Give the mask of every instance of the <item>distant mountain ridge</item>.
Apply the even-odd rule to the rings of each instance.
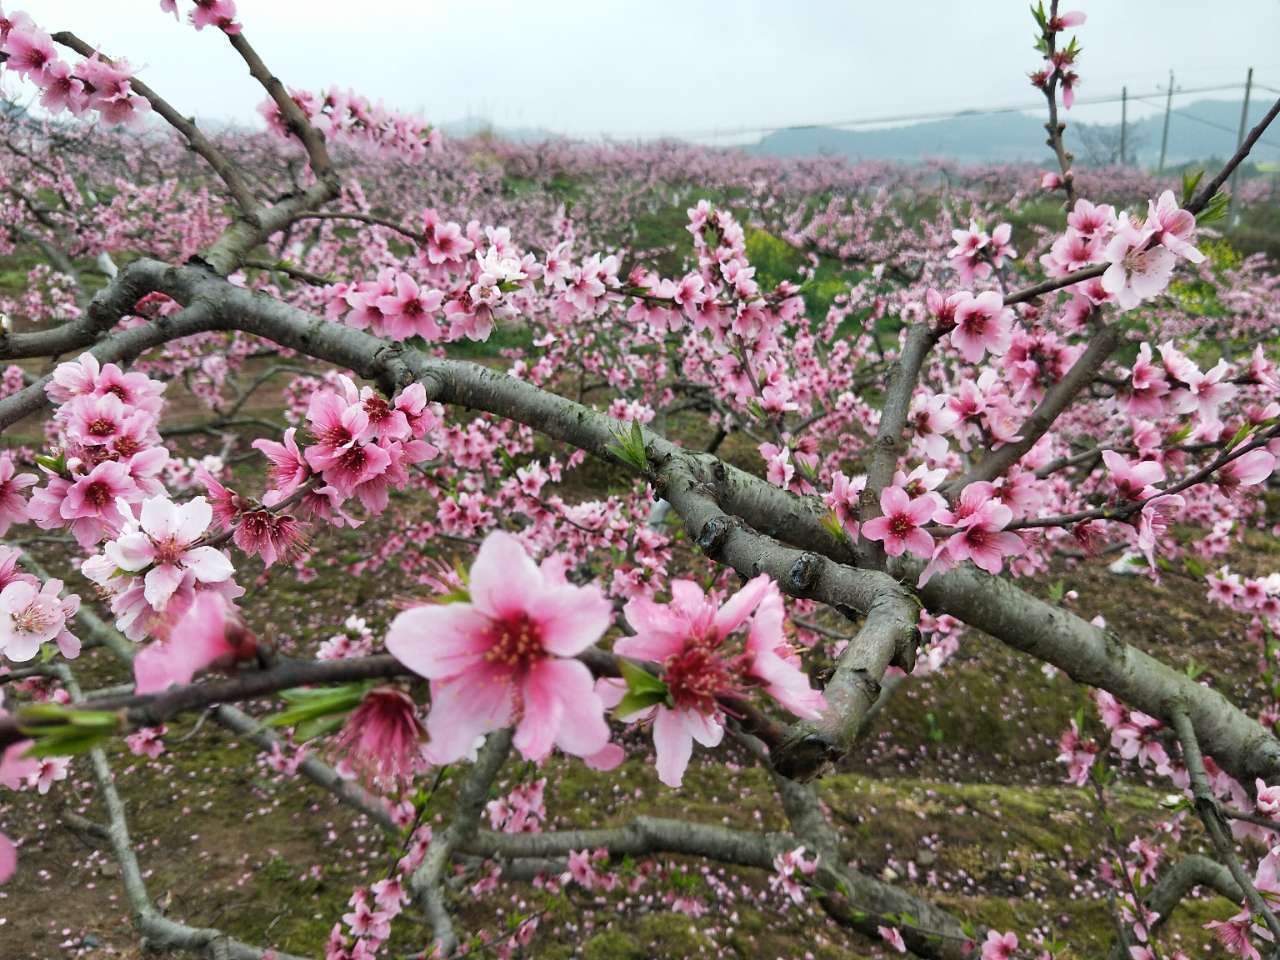
[[[916,162],[932,158],[944,158],[963,163],[1004,162],[1045,162],[1049,156],[1045,141],[1044,119],[1021,113],[973,114],[891,128],[852,130],[822,127],[776,131],[743,148],[749,152],[776,156],[835,155],[853,159]],[[1170,118],[1167,163],[1172,166],[1234,153],[1242,101],[1202,100],[1176,107]],[[1128,123],[1129,162],[1154,167],[1158,160],[1163,119],[1163,113]],[[1067,144],[1081,162],[1089,162],[1090,142],[1081,139],[1081,128],[1067,112]],[[1089,125],[1095,154],[1118,141],[1119,123]],[[1260,146],[1257,151],[1259,161],[1280,161],[1280,132],[1263,138],[1278,146]],[[1256,97],[1251,100],[1249,126],[1259,121],[1270,105],[1270,97]]]

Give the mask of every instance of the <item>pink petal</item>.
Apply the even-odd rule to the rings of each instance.
[[[163,610],[170,598],[182,583],[183,577],[183,570],[174,564],[162,564],[154,567],[147,573],[144,582],[144,597],[151,606],[157,610]]]
[[[209,546],[203,546],[187,551],[183,557],[183,565],[195,575],[196,579],[204,583],[220,583],[230,578],[235,571],[229,558],[219,549]]]
[[[742,624],[760,604],[772,585],[772,579],[766,574],[762,574],[749,581],[726,602],[715,615],[713,622],[718,635],[722,637],[726,636]]]
[[[457,676],[481,661],[485,652],[492,644],[491,621],[466,602],[444,605],[427,605],[404,611],[393,620],[385,640],[386,649],[409,669],[423,677],[439,680]]]
[[[691,756],[693,737],[685,723],[685,711],[674,711],[660,706],[653,724],[653,736],[657,757],[657,770],[660,781],[671,787],[679,787]]]
[[[7,882],[14,874],[16,870],[17,858],[16,848],[10,839],[4,834],[0,832],[0,884]]]
[[[470,569],[470,591],[472,603],[478,611],[497,619],[527,611],[527,605],[541,594],[545,588],[545,582],[539,570],[518,539],[503,531],[494,531],[485,538]]]
[[[502,728],[510,722],[514,711],[513,687],[490,671],[474,669],[460,676],[444,681],[434,681],[431,686],[431,707],[425,726],[431,740],[426,751],[432,763],[439,765],[451,763],[471,754],[479,737]]]
[[[529,615],[541,628],[542,648],[559,656],[574,657],[600,639],[608,628],[612,620],[613,610],[611,603],[595,585],[582,587],[567,585],[552,589],[546,588],[527,605]]]

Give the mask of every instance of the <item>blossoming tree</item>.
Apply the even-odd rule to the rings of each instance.
[[[379,956],[411,900],[426,914],[425,953],[445,958],[474,947],[453,918],[454,867],[494,881],[607,886],[619,859],[679,854],[768,871],[772,888],[797,904],[812,896],[837,923],[922,957],[1054,956],[1068,948],[1029,931],[992,929],[851,866],[811,783],[843,762],[901,676],[943,669],[964,628],[979,630],[1092,688],[1098,710],[1062,736],[1068,778],[1105,796],[1115,762],[1135,764],[1170,780],[1174,808],[1198,815],[1214,855],[1161,866],[1121,850],[1112,869],[1119,949],[1136,958],[1174,956],[1159,929],[1193,886],[1212,888],[1242,906],[1210,926],[1241,957],[1279,947],[1280,758],[1274,701],[1258,717],[1107,629],[1017,585],[1060,559],[1114,554],[1129,573],[1197,577],[1266,644],[1280,622],[1280,574],[1249,579],[1204,565],[1264,516],[1261,496],[1280,456],[1277,281],[1258,259],[1219,269],[1199,249],[1198,229],[1223,211],[1222,186],[1280,110],[1277,102],[1222,169],[1119,211],[1100,196],[1118,185],[1072,169],[1060,119],[1077,86],[1079,12],[1033,9],[1055,170],[1017,187],[1064,199],[1057,223],[1021,259],[993,194],[976,190],[909,224],[886,190],[860,196],[837,168],[806,168],[799,197],[748,168],[724,200],[690,199],[687,254],[604,235],[621,199],[494,203],[484,177],[422,120],[386,111],[354,92],[290,90],[252,47],[231,0],[159,5],[234,50],[265,91],[266,134],[209,135],[143,81],[125,58],[15,12],[0,15],[2,71],[37,95],[43,114],[6,117],[0,250],[41,253],[0,340],[4,372],[0,428],[42,420],[43,440],[0,455],[0,533],[43,532],[0,549],[0,650],[11,692],[0,720],[0,786],[48,790],[80,753],[92,764],[138,930],[150,946],[253,959],[286,955],[162,914],[143,880],[103,744],[117,734],[152,760],[165,750],[165,723],[202,709],[370,818],[402,847],[394,871],[357,889],[324,950],[328,960]],[[769,771],[790,826],[770,833],[654,816],[609,829],[545,830],[540,779],[489,797],[513,753],[537,766],[557,752],[606,775],[648,745],[665,790],[698,775],[694,752],[732,750]],[[378,637],[356,626],[305,657],[277,645],[239,609],[242,596],[305,571],[331,535],[391,512],[403,534],[365,544],[357,575],[398,568],[419,587]],[[766,285],[748,255],[744,217],[813,256],[868,268],[819,314],[815,270]],[[82,693],[75,672],[82,650],[99,647],[128,669],[128,690]],[[1218,315],[1191,319],[1170,286],[1179,274],[1225,290]],[[287,378],[286,428],[249,416],[247,402],[273,378]],[[448,823],[431,831],[419,782],[453,784]],[[489,942],[505,956],[536,949],[537,913]],[[500,367],[466,360],[468,345],[517,331]],[[171,420],[177,384],[207,406],[195,428]],[[198,460],[178,454],[183,435],[226,437],[221,453]],[[555,489],[569,476],[611,487],[599,499],[570,501]],[[44,569],[56,562],[95,589],[78,597]],[[732,437],[759,456],[744,470],[719,454]],[[0,882],[23,867],[12,843],[0,834]],[[234,705],[267,703],[257,719]]]

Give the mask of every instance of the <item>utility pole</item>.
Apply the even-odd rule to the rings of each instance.
[[[1158,169],[1158,174],[1162,174],[1165,167],[1172,98],[1174,87],[1174,73],[1170,70],[1163,127],[1159,162]]]
[[[1122,166],[1126,165],[1127,127],[1127,87],[1122,87],[1122,114],[1120,136],[1120,154],[1119,161]]]
[[[1237,152],[1243,143],[1247,130],[1253,72],[1253,67],[1248,68],[1237,142]],[[1228,199],[1228,210],[1230,214],[1230,222],[1233,227],[1238,226],[1240,218],[1240,212],[1236,202],[1236,196],[1241,164],[1237,166],[1232,173],[1230,183],[1230,191]]]

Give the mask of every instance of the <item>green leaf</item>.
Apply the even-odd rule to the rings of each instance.
[[[1208,202],[1205,207],[1196,217],[1197,224],[1202,225],[1214,222],[1225,218],[1230,201],[1229,194],[1218,190]]]
[[[847,539],[847,533],[839,517],[834,510],[829,510],[820,520],[821,526],[836,539],[843,542]]]
[[[347,713],[358,705],[366,693],[373,685],[373,680],[344,686],[313,689],[295,689],[281,692],[282,698],[294,705],[279,713],[266,718],[263,722],[270,727],[300,726],[319,719]],[[316,730],[320,727],[313,723],[307,730]],[[319,736],[318,731],[311,736]]]
[[[617,429],[613,431],[616,443],[609,446],[607,450],[620,461],[634,467],[640,471],[648,473],[649,467],[642,428],[638,421],[632,421],[629,430],[623,429]]]
[[[25,755],[32,758],[42,758],[78,755],[89,751],[111,736],[114,731],[72,728],[66,732],[39,736]]]
[[[1225,450],[1229,451],[1251,434],[1255,426],[1245,422],[1227,443]]]
[[[1187,553],[1183,559],[1183,565],[1187,573],[1198,579],[1203,578],[1206,574],[1206,569],[1199,559]]]
[[[625,660],[619,660],[620,671],[628,686],[628,691],[618,705],[615,712],[619,717],[624,717],[656,705],[670,702],[670,694],[666,684],[659,678],[640,667]]]
[[[1049,596],[1052,602],[1059,605],[1065,597],[1065,585],[1063,581],[1059,580],[1049,586]]]
[[[1187,171],[1182,174],[1182,192],[1180,206],[1186,207],[1193,198],[1197,187],[1205,173],[1204,169],[1192,171]]]
[[[296,725],[294,732],[295,740],[299,742],[305,742],[336,731],[342,726],[346,719],[345,713],[343,714],[336,714],[304,720]]]

